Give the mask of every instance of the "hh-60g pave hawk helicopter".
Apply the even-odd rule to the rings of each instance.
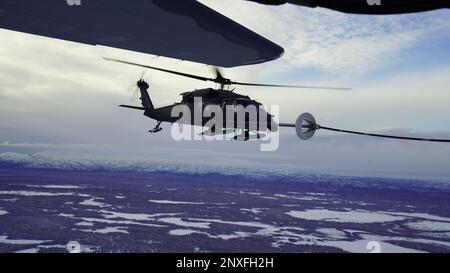
[[[450,143],[450,139],[433,139],[375,134],[338,129],[319,125],[312,114],[304,113],[298,117],[296,123],[279,123],[275,122],[272,115],[265,110],[262,104],[244,95],[237,94],[229,87],[236,85],[245,86],[291,88],[314,89],[343,90],[350,90],[349,88],[321,87],[264,84],[236,82],[224,77],[219,69],[215,68],[216,78],[211,78],[154,67],[110,58],[103,58],[106,60],[155,70],[202,81],[220,84],[220,89],[209,88],[181,93],[183,98],[181,102],[160,108],[155,108],[148,93],[149,85],[142,77],[137,83],[137,87],[140,91],[142,106],[119,105],[121,107],[144,111],[144,115],[157,121],[157,125],[149,133],[158,133],[163,129],[159,126],[164,122],[199,126],[205,128],[203,135],[225,135],[231,132],[235,134],[232,139],[246,141],[256,139],[261,139],[265,132],[277,132],[280,127],[295,128],[298,137],[303,140],[308,140],[313,137],[316,131],[320,129],[337,132],[391,139]],[[211,115],[198,119],[194,117],[194,113],[199,110],[203,113],[209,105],[221,110],[223,116],[219,118],[216,111],[212,111]],[[173,115],[174,109],[181,106],[189,110],[190,116],[186,117],[177,111],[180,115]],[[253,106],[257,111],[258,115],[249,115],[245,112],[241,113],[238,111],[245,111],[249,106]],[[233,110],[232,112],[226,111],[230,106]],[[236,135],[237,131],[242,133]]]

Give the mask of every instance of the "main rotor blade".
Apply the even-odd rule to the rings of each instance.
[[[102,58],[105,59],[107,61],[117,62],[119,63],[136,66],[150,69],[164,72],[176,75],[190,78],[202,81],[214,81],[214,79],[209,78],[195,75],[179,72],[165,69],[149,66],[136,63],[129,62],[115,59],[107,58]]]
[[[271,87],[288,88],[307,89],[311,89],[330,90],[341,90],[345,91],[352,90],[351,88],[335,87],[327,87],[307,86],[303,86],[287,85],[283,85],[265,84],[245,83],[237,82],[233,82],[230,84],[235,85],[247,86],[266,87]]]
[[[215,75],[217,80],[218,79],[225,79],[221,70],[217,67],[213,67],[213,72]]]
[[[247,83],[237,82],[233,82],[228,79],[224,78],[222,73],[219,68],[215,67],[214,70],[216,75],[216,79],[204,77],[196,75],[179,72],[171,70],[154,67],[125,61],[109,58],[102,58],[108,61],[116,62],[124,64],[136,66],[150,69],[164,72],[193,79],[203,81],[209,81],[221,84],[230,85],[252,86],[261,87],[271,87],[286,88],[309,89],[334,90],[351,90],[351,88],[331,87],[302,86],[286,85],[263,84]]]

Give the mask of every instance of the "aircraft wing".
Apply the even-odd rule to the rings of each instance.
[[[194,0],[135,0],[131,1],[121,0],[41,0],[37,1],[21,0],[0,0],[0,28],[92,45],[100,45],[195,62],[224,67],[232,67],[266,62],[281,57],[284,51],[281,47],[202,4]]]
[[[433,10],[446,8],[450,8],[450,0],[246,0],[268,5],[280,5],[288,3],[308,7],[321,7],[339,11],[346,13],[365,14],[381,15],[382,14],[395,14],[410,13]]]

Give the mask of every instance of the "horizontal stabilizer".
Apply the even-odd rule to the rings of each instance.
[[[119,107],[127,108],[132,109],[145,111],[146,109],[143,107],[134,106],[124,105],[119,105]]]

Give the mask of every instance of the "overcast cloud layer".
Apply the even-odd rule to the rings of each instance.
[[[292,130],[282,130],[281,149],[272,153],[260,153],[258,143],[216,142],[173,142],[168,125],[160,135],[150,135],[146,132],[156,124],[135,111],[117,108],[118,103],[138,104],[130,101],[132,94],[127,91],[132,83],[138,79],[142,71],[136,68],[104,62],[100,57],[109,56],[209,76],[209,68],[202,65],[100,47],[92,47],[0,30],[0,144],[0,159],[13,156],[8,152],[31,154],[36,158],[49,157],[60,159],[74,158],[108,160],[145,160],[160,164],[196,162],[203,165],[287,171],[299,171],[387,176],[424,177],[450,179],[450,146],[445,144],[403,142],[330,134],[319,132],[318,137],[309,142],[300,142]],[[215,1],[201,1],[278,43],[286,49],[285,57],[271,63],[227,70],[226,75],[237,80],[347,86],[355,88],[350,92],[328,92],[246,88],[238,90],[266,104],[280,105],[280,121],[293,122],[301,112],[312,112],[323,125],[376,132],[386,132],[434,137],[450,137],[450,12],[441,11],[399,16],[367,16],[347,15],[322,9],[309,9],[287,5],[273,8],[237,0]],[[180,100],[179,93],[206,86],[202,83],[148,71],[146,78],[151,81],[152,96],[157,107]]]

